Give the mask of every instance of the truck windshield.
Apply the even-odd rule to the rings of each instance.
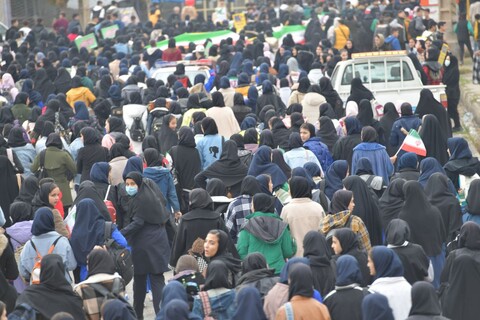
[[[398,82],[402,81],[402,70],[403,72],[403,81],[410,81],[414,79],[410,69],[409,68],[407,63],[403,61],[389,61],[385,63],[384,61],[375,61],[370,63],[370,70],[368,62],[356,63],[353,65],[348,65],[345,69],[342,79],[342,85],[349,85],[354,77],[357,77],[361,79],[363,83],[367,84],[372,83],[384,83],[386,79],[388,82]],[[401,64],[403,70],[399,69]],[[355,70],[355,74],[353,74],[353,69]]]

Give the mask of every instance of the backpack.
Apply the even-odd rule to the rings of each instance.
[[[241,162],[242,163],[247,166],[247,168],[249,167],[253,157],[253,153],[249,150],[239,150],[238,152],[238,156]]]
[[[14,310],[10,313],[9,312],[8,319],[11,320],[36,320],[37,315],[35,309],[29,305],[25,303],[16,306]]]
[[[38,284],[40,283],[41,263],[43,257],[41,256],[36,247],[33,241],[29,241],[36,252],[36,256],[34,260],[34,264],[33,267],[31,271],[31,283],[34,284]],[[52,254],[55,247],[57,243],[62,237],[63,236],[59,236],[52,244],[49,249],[47,253],[48,254]]]
[[[104,241],[107,250],[114,261],[115,269],[124,280],[126,286],[132,280],[133,276],[133,262],[131,254],[129,250],[118,245],[112,237],[111,237],[113,229],[113,222],[105,222]]]
[[[102,304],[103,304],[110,300],[117,300],[122,302],[132,317],[132,318],[136,319],[137,317],[136,312],[126,299],[119,294],[122,291],[123,287],[121,279],[115,278],[113,282],[111,291],[106,288],[102,285],[98,283],[93,283],[87,284],[92,288],[99,293],[104,296],[104,300]]]
[[[169,114],[169,110],[165,107],[158,107],[156,108],[155,108],[150,111],[150,115],[152,116],[152,121],[149,130],[149,134],[152,134],[159,131],[163,125],[164,121],[164,117],[168,115]]]
[[[212,315],[212,311],[210,301],[208,295],[209,294],[205,291],[201,291],[198,293],[201,300],[204,314],[204,319],[207,320],[215,320],[214,316],[213,318]]]
[[[142,142],[145,137],[145,129],[142,120],[142,116],[138,117],[133,117],[133,122],[130,128],[130,136],[132,140],[138,142]]]

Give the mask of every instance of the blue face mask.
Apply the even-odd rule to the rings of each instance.
[[[126,193],[130,196],[134,196],[136,195],[138,191],[138,187],[136,186],[127,186],[125,187]]]

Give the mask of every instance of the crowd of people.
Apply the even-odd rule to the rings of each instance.
[[[125,26],[120,19],[115,0],[106,8],[100,0],[91,13],[92,22],[83,29],[76,13],[70,22],[62,12],[49,32],[40,19],[34,27],[13,21],[1,51],[0,170],[0,319],[13,319],[144,319],[145,298],[150,291],[156,319],[397,319],[475,319],[480,310],[475,298],[480,294],[480,163],[463,137],[452,137],[452,132],[461,130],[457,108],[460,94],[458,60],[450,51],[443,64],[438,63],[445,23],[437,23],[413,1],[387,4],[375,1],[317,6],[289,1],[281,6],[279,17],[270,3],[258,10],[255,4],[249,4],[246,13],[249,23],[235,43],[230,37],[218,43],[177,47],[174,36],[184,32],[227,28],[228,13],[220,0],[214,16],[206,21],[190,5],[164,16],[154,5],[147,23],[133,21]],[[328,78],[337,63],[360,51],[406,49],[425,85],[445,83],[448,96],[448,110],[425,88],[414,108],[409,102],[385,103],[383,117],[376,119],[372,110],[373,93],[357,78],[352,79],[350,96],[343,102]],[[186,59],[208,59],[212,64],[208,77],[201,73],[190,79],[180,61],[166,82],[150,77],[157,60],[176,61]],[[271,26],[298,23],[308,18],[304,44],[295,43],[291,34],[283,38],[273,52]],[[401,149],[411,128],[417,130],[426,150],[425,157]],[[92,52],[73,43],[79,35],[94,32],[100,46]],[[120,27],[114,39],[102,39],[99,29],[115,24]],[[259,33],[253,42],[244,35],[249,28]],[[155,43],[168,37],[168,49],[162,50]],[[133,297],[126,295],[126,286],[133,280]],[[318,110],[318,116],[310,120],[304,111]],[[171,269],[174,277],[164,279]]]

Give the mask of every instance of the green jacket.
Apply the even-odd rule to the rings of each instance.
[[[31,114],[31,110],[27,105],[23,104],[17,104],[12,107],[12,112],[15,118],[15,119],[19,120],[19,124],[22,125],[24,121],[28,120]]]
[[[246,222],[240,231],[237,243],[237,251],[242,259],[250,253],[258,252],[264,255],[270,268],[275,269],[275,273],[279,274],[285,263],[285,260],[293,256],[296,252],[296,244],[291,236],[288,226],[278,215],[271,213],[256,212],[246,217]]]
[[[70,206],[73,202],[69,181],[67,179],[67,171],[70,171],[72,177],[76,174],[76,166],[70,154],[66,151],[51,146],[46,148],[45,161],[45,168],[49,177],[54,179],[62,193],[62,202],[64,206]],[[40,163],[40,153],[35,158],[30,169],[34,173],[39,169]]]

